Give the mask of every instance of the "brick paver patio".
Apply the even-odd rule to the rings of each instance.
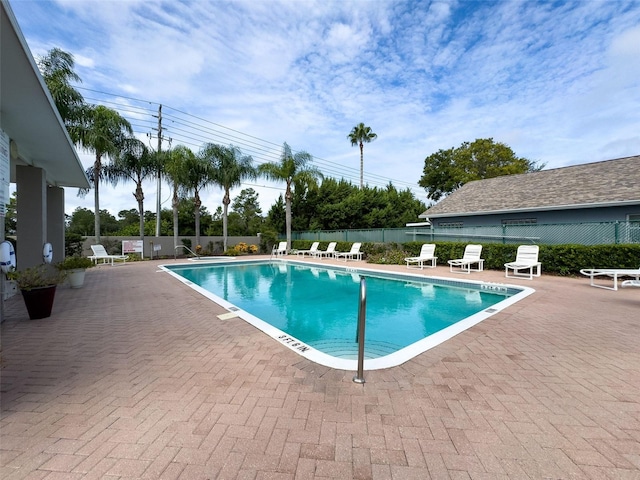
[[[0,479],[144,478],[149,479],[501,479],[640,479],[640,289],[625,289],[615,292],[589,287],[587,279],[546,276],[531,281],[511,281],[536,288],[535,294],[441,345],[400,366],[366,373],[364,386],[351,382],[354,373],[329,369],[304,359],[239,319],[218,320],[224,310],[156,268],[158,261],[89,269],[84,289],[59,288],[51,318],[29,321],[20,295],[8,300],[2,327],[0,447]],[[503,272],[484,272],[461,276],[440,267],[423,273],[505,283]],[[404,272],[403,267],[380,267]]]

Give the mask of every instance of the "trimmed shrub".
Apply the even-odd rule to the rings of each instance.
[[[620,268],[635,269],[640,268],[640,244],[586,245],[567,245],[540,245],[539,260],[542,264],[542,273],[552,273],[560,275],[577,275],[582,268]],[[361,250],[369,263],[403,265],[405,257],[417,256],[423,244],[432,242],[407,242],[402,244],[388,243],[363,243]],[[483,244],[482,256],[485,269],[503,270],[505,263],[514,261],[519,244]],[[462,258],[467,242],[434,242],[436,246],[437,265],[446,265],[449,259]],[[313,242],[304,240],[293,241],[293,248],[308,249]],[[337,242],[336,251],[349,251],[353,242]],[[319,249],[326,250],[329,241],[320,242]]]

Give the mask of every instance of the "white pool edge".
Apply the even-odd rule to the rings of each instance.
[[[454,283],[483,285],[520,290],[520,292],[484,310],[479,312],[393,353],[385,356],[373,359],[364,359],[364,370],[376,370],[389,368],[400,365],[461,333],[534,293],[535,289],[525,286],[468,279],[460,280],[444,277],[422,275],[410,272],[405,273],[391,272],[366,268],[329,265],[320,265],[297,260],[287,260],[249,259],[241,263],[256,263],[275,261],[317,268],[341,270],[353,273],[362,273],[381,274],[386,276],[413,277],[420,280],[431,279]],[[160,269],[227,310],[263,332],[281,344],[305,358],[321,365],[340,370],[357,371],[357,359],[342,359],[328,355],[291,336],[248,312],[175,273],[164,265],[159,265]],[[180,266],[190,267],[194,264],[179,263],[168,265],[173,267]],[[366,327],[365,329],[365,349],[366,347]],[[220,262],[211,262],[215,265]]]

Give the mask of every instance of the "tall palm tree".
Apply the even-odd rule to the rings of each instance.
[[[286,226],[287,249],[291,249],[291,207],[293,195],[292,188],[292,184],[303,186],[316,184],[318,180],[322,180],[324,175],[315,167],[310,165],[313,159],[311,155],[304,151],[299,151],[294,154],[286,141],[283,145],[282,154],[278,163],[271,162],[263,164],[258,167],[258,172],[271,180],[286,182],[285,200]]]
[[[120,151],[112,164],[104,167],[105,174],[105,178],[115,186],[121,180],[125,181],[130,180],[136,184],[136,188],[133,195],[137,202],[140,219],[140,239],[144,240],[145,229],[144,226],[144,195],[142,185],[143,181],[149,177],[155,176],[157,169],[154,155],[149,150],[143,142],[136,138],[132,137],[126,139],[121,147]]]
[[[37,63],[59,113],[66,127],[71,139],[75,143],[79,142],[83,116],[85,112],[86,106],[83,95],[70,85],[72,81],[80,84],[81,80],[74,70],[74,60],[72,55],[58,48],[54,48],[48,51],[46,55],[39,57]]]
[[[214,181],[214,175],[213,166],[205,159],[200,155],[193,155],[186,158],[185,186],[188,190],[193,192],[194,198],[195,235],[196,239],[196,245],[200,245],[200,211],[202,204],[200,196],[201,191]]]
[[[377,134],[373,133],[370,127],[366,126],[362,122],[354,126],[348,137],[352,146],[359,145],[360,151],[360,189],[364,188],[363,187],[363,151],[364,143],[369,143],[377,138]]]
[[[178,245],[179,226],[178,223],[178,211],[180,196],[186,192],[188,183],[187,178],[187,164],[195,160],[195,155],[187,146],[179,145],[168,151],[162,152],[163,159],[163,173],[171,185],[172,191],[173,229],[174,239],[174,252]]]
[[[95,233],[96,243],[100,243],[99,184],[104,177],[102,169],[102,160],[104,156],[115,158],[128,137],[132,135],[132,128],[129,122],[116,111],[101,105],[87,108],[85,123],[79,138],[79,143],[85,150],[95,152],[94,164],[92,169],[87,170],[87,176],[91,175],[94,191],[95,213]]]
[[[244,180],[257,178],[257,172],[253,165],[253,160],[251,156],[243,155],[240,149],[231,145],[227,147],[220,145],[208,143],[204,145],[201,151],[201,157],[210,163],[212,167],[212,180],[217,184],[222,187],[224,191],[223,202],[223,250],[227,251],[228,225],[228,207],[231,202],[230,195],[230,190],[241,185]]]

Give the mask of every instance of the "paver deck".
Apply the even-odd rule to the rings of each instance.
[[[0,479],[142,478],[147,479],[503,479],[640,479],[640,289],[605,290],[589,287],[587,278],[563,278],[545,275],[532,281],[508,280],[535,288],[537,293],[399,367],[365,373],[366,384],[353,383],[354,372],[332,370],[304,359],[238,318],[221,321],[215,316],[226,311],[156,268],[160,262],[147,261],[90,269],[82,290],[59,286],[51,318],[29,321],[19,294],[4,303],[6,320],[2,325],[0,445]],[[468,275],[450,274],[447,268],[425,269],[423,274],[506,283],[503,272],[487,271]],[[402,266],[380,266],[387,270],[407,271]]]

